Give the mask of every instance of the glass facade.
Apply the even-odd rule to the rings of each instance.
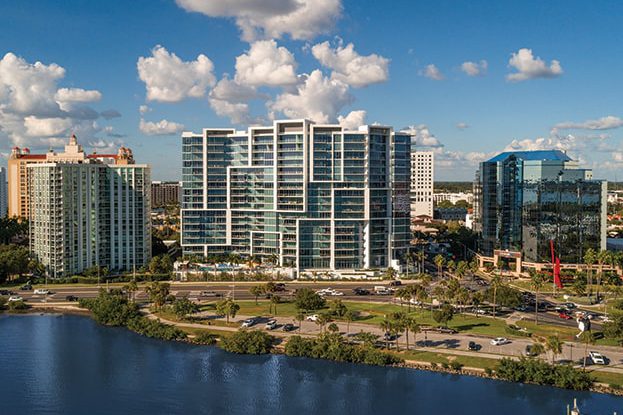
[[[232,130],[204,130],[202,135],[183,133],[182,245],[186,253],[212,254],[234,252],[244,255],[278,258],[281,265],[295,267],[300,270],[382,268],[390,266],[392,260],[401,259],[409,243],[409,221],[410,139],[408,135],[394,134],[391,128],[371,126],[355,131],[345,131],[340,125],[316,125],[310,121],[276,121],[272,127],[252,127],[245,133]],[[213,152],[210,143],[216,147]]]
[[[605,250],[606,210],[606,181],[593,180],[591,171],[579,168],[577,163],[561,151],[504,152],[486,162],[481,163],[475,186],[478,190],[475,213],[478,225],[477,229],[481,231],[481,251],[486,255],[491,255],[494,249],[505,249],[522,252],[524,261],[551,262],[550,240],[554,242],[557,254],[564,263],[583,263],[583,253],[589,248]]]

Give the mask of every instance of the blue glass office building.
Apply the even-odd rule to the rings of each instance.
[[[410,136],[382,126],[363,126],[351,132],[338,125],[319,125],[307,120],[274,121],[272,126],[249,128],[246,132],[229,129],[204,129],[202,134],[183,133],[182,244],[185,253],[204,255],[235,253],[277,259],[281,265],[295,267],[298,271],[385,268],[401,260],[408,246],[410,238],[409,224]]]
[[[553,240],[558,255],[565,263],[582,263],[584,253],[589,247],[598,250],[606,248],[607,181],[593,179],[591,170],[582,168],[564,152],[556,150],[546,151],[527,151],[505,152],[481,163],[476,179],[476,198],[475,209],[476,229],[481,231],[480,252],[490,256],[496,248],[521,252],[524,261],[551,262],[550,240]]]

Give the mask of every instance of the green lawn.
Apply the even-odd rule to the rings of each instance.
[[[483,369],[488,368],[494,369],[498,362],[498,360],[476,356],[461,356],[441,353],[437,352],[422,351],[418,351],[410,350],[412,351],[397,353],[400,357],[409,360],[413,360],[439,364],[446,363],[453,361],[457,362],[467,367],[474,368],[479,368]]]

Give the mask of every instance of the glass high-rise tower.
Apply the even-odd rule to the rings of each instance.
[[[551,262],[550,241],[553,241],[557,256],[565,263],[583,263],[583,255],[589,247],[598,250],[606,248],[607,181],[593,179],[591,170],[582,168],[564,152],[556,150],[546,151],[528,151],[504,152],[480,164],[476,179],[475,218],[481,233],[481,252],[490,256],[495,249],[500,249],[521,252],[524,261]]]
[[[235,253],[245,256],[259,256],[299,270],[328,270],[385,268],[398,263],[406,251],[410,240],[409,220],[410,136],[382,126],[363,126],[352,132],[338,125],[320,125],[308,120],[274,121],[273,126],[251,127],[246,131],[227,129],[204,129],[202,134],[183,133],[182,244],[185,253],[204,255]]]

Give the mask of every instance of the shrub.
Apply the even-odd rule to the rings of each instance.
[[[225,350],[229,352],[241,354],[265,354],[270,352],[274,338],[266,333],[258,330],[246,331],[248,330],[241,330],[228,337],[222,339],[220,346]]]
[[[203,332],[199,334],[193,339],[194,344],[195,343],[205,345],[212,345],[216,344],[217,338],[217,336],[213,334],[207,332]]]
[[[492,376],[493,374],[493,369],[489,367],[485,367],[484,371],[487,376]]]
[[[449,366],[452,370],[459,371],[462,369],[463,366],[464,365],[456,361],[453,361],[449,363]]]
[[[593,379],[588,373],[576,369],[569,365],[558,365],[554,366],[544,362],[534,359],[528,359],[522,358],[518,361],[505,358],[500,361],[496,370],[497,377],[513,382],[532,383],[543,385],[551,385],[562,388],[577,390],[589,390],[593,383]]]
[[[532,336],[532,333],[525,330],[523,330],[519,327],[515,325],[509,325],[505,327],[505,332],[509,334],[517,336],[530,337]]]
[[[8,302],[8,306],[9,310],[14,311],[18,311],[27,309],[30,307],[23,301],[14,301],[12,302]]]

